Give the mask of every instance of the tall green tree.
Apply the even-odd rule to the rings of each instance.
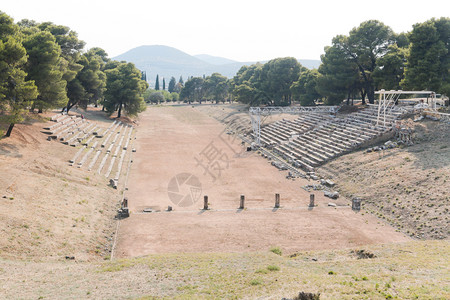
[[[409,37],[411,43],[405,75],[402,85],[403,89],[418,90],[429,90],[448,95],[450,94],[450,18],[446,18],[434,19],[434,18],[423,23],[415,24]]]
[[[382,57],[377,60],[377,64],[376,68],[373,73],[373,76],[376,89],[395,90],[401,89],[400,82],[403,80],[405,67],[407,60],[408,49],[399,47],[396,43],[393,45],[389,46],[387,53]]]
[[[54,24],[50,22],[39,23],[38,28],[43,31],[48,31],[53,34],[58,44],[61,48],[61,59],[64,72],[63,78],[67,83],[67,95],[69,99],[66,106],[70,108],[70,104],[76,103],[80,100],[72,97],[79,97],[83,92],[80,88],[80,84],[76,82],[71,83],[72,80],[76,80],[76,75],[83,69],[83,65],[79,64],[80,59],[85,43],[84,41],[78,39],[78,34],[66,26]]]
[[[165,78],[163,76],[163,81],[162,88],[163,92],[166,88]]]
[[[329,47],[325,47],[325,53],[321,57],[322,62],[318,69],[319,75],[316,80],[316,89],[319,94],[325,98],[325,103],[331,105],[340,104],[344,98],[349,99],[354,90],[359,86],[359,72],[356,65],[352,62],[341,48],[333,46]]]
[[[141,79],[141,72],[131,63],[119,63],[117,67],[106,71],[107,79],[104,105],[106,112],[110,114],[117,110],[118,112],[117,116],[120,118],[122,113],[122,108],[129,115],[136,115],[146,109],[143,94],[148,87],[147,83]]]
[[[219,103],[219,101],[225,102],[225,99],[228,94],[229,89],[228,78],[218,73],[214,73],[211,75],[206,77],[205,81],[204,82],[205,91],[208,96],[209,99],[214,100],[218,103]]]
[[[243,103],[248,104],[251,106],[257,106],[263,104],[271,104],[271,100],[269,95],[262,89],[261,79],[261,75],[263,66],[261,63],[258,63],[248,66],[245,65],[241,67],[237,73],[231,81],[231,88],[233,95],[237,101]]]
[[[171,78],[168,85],[168,90],[170,93],[175,92],[176,81],[175,77],[171,77]]]
[[[38,89],[39,94],[36,101],[32,104],[32,110],[37,107],[41,112],[45,109],[58,108],[62,107],[66,104],[68,99],[66,91],[67,82],[63,78],[64,73],[61,58],[61,48],[56,42],[55,38],[49,31],[39,31],[26,37],[23,43],[28,55],[28,59],[25,70],[28,74],[27,79],[34,81]]]
[[[13,19],[4,13],[0,11],[0,121],[9,124],[6,134],[7,138],[10,136],[15,124],[22,121],[25,110],[31,106],[38,94],[37,88],[34,83],[34,81],[26,80],[26,74],[23,69],[27,61],[26,50],[22,45],[21,36],[18,26],[13,23]]]
[[[298,81],[294,82],[291,86],[291,90],[293,95],[294,100],[298,100],[302,106],[308,106],[315,105],[314,101],[320,98],[320,94],[316,90],[317,79],[319,76],[318,70],[310,70],[306,69],[301,72]]]
[[[106,75],[103,70],[108,59],[104,56],[101,48],[93,48],[81,56],[77,63],[83,66],[82,70],[79,71],[75,78],[71,82],[69,91],[77,94],[72,94],[68,106],[68,110],[72,107],[77,104],[86,109],[88,104],[93,104],[97,105],[98,102],[102,100],[106,86]]]
[[[159,80],[159,76],[157,73],[155,84],[155,90],[159,90],[160,88]]]
[[[191,103],[197,101],[201,104],[205,93],[204,83],[204,79],[201,77],[193,77],[186,81],[185,85],[181,91],[180,95],[180,99],[189,103]]]
[[[77,62],[85,45],[84,41],[78,39],[78,34],[66,26],[60,25],[56,25],[50,22],[45,22],[38,25],[38,28],[44,31],[48,31],[54,35],[57,43],[61,46],[61,55],[65,62],[65,68],[64,79],[68,82],[75,78],[76,74],[83,68]]]
[[[369,20],[360,24],[360,26],[351,30],[348,37],[342,36],[338,36],[333,39],[333,46],[342,50],[346,55],[348,60],[352,61],[357,66],[362,84],[364,92],[367,96],[370,103],[374,103],[374,97],[375,87],[373,73],[377,65],[377,59],[383,56],[387,53],[389,46],[394,43],[394,36],[391,28],[376,20]]]
[[[92,48],[85,54],[89,61],[89,67],[86,69],[92,72],[92,81],[89,85],[84,84],[86,90],[90,95],[89,102],[94,104],[96,108],[103,99],[105,90],[106,90],[106,78],[105,69],[106,65],[110,60],[108,57],[108,55],[104,49],[97,47]],[[146,83],[146,74],[144,80]]]
[[[264,65],[260,77],[262,90],[270,97],[270,101],[272,105],[290,105],[292,100],[291,86],[298,79],[302,66],[294,57],[286,57],[284,58],[279,58],[271,60]]]

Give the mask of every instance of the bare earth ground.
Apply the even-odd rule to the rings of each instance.
[[[316,193],[316,207],[311,211],[307,210],[310,194],[300,187],[309,183],[305,179],[286,180],[287,172],[280,172],[261,157],[245,151],[237,140],[223,132],[225,126],[190,106],[175,107],[151,107],[141,116],[136,145],[137,152],[134,156],[128,187],[127,196],[132,214],[130,218],[121,221],[116,252],[117,257],[141,256],[154,253],[219,251],[234,252],[267,250],[271,246],[279,246],[291,253],[300,250],[345,248],[357,245],[408,241],[407,237],[370,215],[356,214],[348,206],[348,202],[343,199],[337,200],[338,208],[327,207],[327,203],[334,201],[324,197],[322,193]],[[197,177],[202,186],[196,202],[186,207],[178,206],[170,200],[168,192],[173,188],[169,186],[170,180],[179,173],[190,173]],[[211,206],[211,211],[202,212],[203,195],[208,195]],[[238,210],[240,194],[245,194],[247,211]],[[275,193],[281,193],[281,209],[273,210]],[[157,212],[142,213],[144,208],[150,208]],[[174,207],[174,212],[164,212],[169,205]],[[189,193],[188,189],[178,192],[183,195]],[[217,157],[212,159],[214,152]]]
[[[331,176],[338,184],[341,193],[350,197],[361,196],[365,208],[380,219],[385,220],[406,234],[416,238],[427,239],[448,239],[450,235],[449,220],[450,198],[450,124],[425,119],[419,123],[415,123],[415,137],[413,146],[392,149],[381,152],[364,153],[364,151],[359,151],[339,158],[325,165],[321,170],[325,176]]]
[[[72,256],[79,260],[96,260],[100,258],[99,254],[108,255],[111,247],[111,234],[116,226],[113,220],[115,209],[120,197],[116,191],[106,187],[108,180],[96,173],[69,166],[68,161],[79,149],[54,141],[46,141],[47,135],[42,132],[47,123],[31,122],[27,124],[19,124],[14,127],[11,137],[0,141],[0,253],[1,257],[28,259],[65,259],[65,256]],[[85,113],[88,119],[106,120],[93,113]],[[48,117],[55,113],[48,113]]]

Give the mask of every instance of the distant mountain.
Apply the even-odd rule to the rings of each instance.
[[[217,72],[229,78],[235,76],[238,71],[242,66],[254,64],[256,62],[239,62],[225,58],[202,54],[193,56],[172,47],[160,45],[152,45],[148,46],[141,46],[130,50],[120,55],[112,58],[115,60],[133,62],[139,70],[145,71],[151,87],[153,87],[158,73],[160,79],[160,86],[162,83],[162,78],[166,78],[166,87],[172,75],[178,82],[178,78],[182,75],[185,82],[189,76],[207,76]],[[298,60],[302,65],[308,68],[317,68],[320,64],[320,60]]]
[[[206,54],[200,54],[198,55],[194,55],[194,57],[198,58],[208,63],[215,65],[224,65],[228,64],[239,63],[236,61],[221,57],[213,56]]]
[[[301,64],[303,66],[309,69],[313,69],[316,68],[316,69],[320,66],[321,62],[320,60],[304,59],[298,59],[298,60]]]

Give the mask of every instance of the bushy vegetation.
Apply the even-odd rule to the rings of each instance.
[[[179,94],[176,92],[169,92],[165,90],[164,90],[147,89],[144,93],[145,102],[153,104],[169,103],[172,102],[174,103],[179,101]]]

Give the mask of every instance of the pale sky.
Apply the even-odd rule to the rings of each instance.
[[[425,1],[403,0],[380,0],[376,1],[348,0],[310,0],[306,1],[282,0],[228,0],[224,1],[202,0],[158,0],[130,0],[126,1],[106,0],[1,0],[0,10],[13,17],[16,22],[26,18],[40,22],[49,21],[59,25],[65,25],[78,33],[79,38],[87,43],[86,48],[101,47],[112,57],[119,55],[135,47],[143,45],[164,45],[174,47],[191,55],[204,54],[223,57],[239,61],[259,61],[282,57],[291,56],[300,59],[319,59],[325,46],[330,45],[333,37],[339,34],[347,35],[352,28],[369,19],[376,19],[391,27],[396,33],[411,31],[413,24],[423,22],[431,18],[450,17],[450,0],[429,0]]]

